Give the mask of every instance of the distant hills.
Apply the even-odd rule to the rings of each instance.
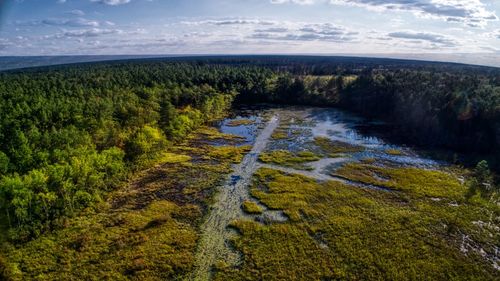
[[[78,56],[8,56],[0,57],[0,71],[6,70],[23,68],[66,64],[79,63],[91,62],[106,61],[121,60],[143,58],[154,58],[160,56],[134,55],[80,55]],[[165,57],[164,55],[160,57]]]
[[[178,60],[180,58],[202,58],[239,57],[243,58],[256,57],[292,57],[296,56],[300,57],[307,56],[332,59],[337,58],[352,58],[357,61],[361,59],[373,60],[380,59],[391,59],[439,63],[454,63],[496,67],[500,67],[500,54],[487,54],[482,54],[353,54],[348,54],[322,55],[324,54],[310,55],[293,54],[285,55],[87,55],[65,56],[0,56],[0,71],[25,68],[80,63],[137,59],[161,59],[161,58]]]

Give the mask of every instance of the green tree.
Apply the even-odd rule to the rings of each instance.
[[[473,197],[475,194],[479,193],[481,197],[486,198],[490,198],[496,190],[493,181],[492,175],[487,161],[483,160],[478,162],[473,172],[473,176],[469,183],[469,189],[466,197],[469,198]]]
[[[7,155],[1,151],[0,152],[0,175],[5,174],[8,172],[9,166],[9,159]]]

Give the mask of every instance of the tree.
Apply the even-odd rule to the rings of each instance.
[[[478,162],[473,172],[473,177],[470,181],[469,186],[469,190],[466,197],[469,199],[475,195],[479,192],[480,196],[484,198],[490,198],[496,192],[495,187],[493,183],[493,179],[487,161],[483,160]]]
[[[7,155],[1,151],[0,152],[0,175],[5,174],[8,172],[9,164],[9,159]]]

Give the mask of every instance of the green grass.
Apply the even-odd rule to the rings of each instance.
[[[241,234],[233,240],[233,246],[243,254],[242,264],[236,267],[222,266],[217,269],[215,280],[498,280],[498,272],[478,254],[472,251],[465,255],[460,251],[461,233],[467,233],[486,248],[489,243],[498,243],[499,233],[484,233],[472,224],[472,220],[487,219],[487,215],[475,204],[452,207],[446,202],[437,202],[409,194],[362,189],[336,182],[319,183],[314,180],[297,175],[289,175],[270,169],[259,169],[250,194],[271,209],[283,210],[291,219],[284,223],[261,224],[251,220],[239,220],[232,224]]]
[[[242,208],[246,213],[251,214],[261,214],[263,211],[263,209],[256,203],[252,201],[246,201],[242,203]]]
[[[321,149],[325,154],[334,156],[335,158],[337,154],[348,153],[362,152],[365,149],[361,146],[353,145],[348,143],[337,141],[332,140],[326,137],[316,137],[314,140],[314,144],[321,148]]]
[[[321,158],[312,152],[306,151],[302,151],[297,153],[293,153],[285,150],[275,150],[270,152],[260,153],[259,160],[264,163],[279,165],[292,168],[299,169],[310,169],[306,166],[304,164],[308,162],[316,161]]]

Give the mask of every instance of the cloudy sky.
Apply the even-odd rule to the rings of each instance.
[[[481,53],[499,57],[500,53],[500,0],[12,0],[0,1],[0,55],[134,54],[234,54],[267,53],[343,54],[380,54],[389,53],[414,54],[429,53],[436,54]]]

